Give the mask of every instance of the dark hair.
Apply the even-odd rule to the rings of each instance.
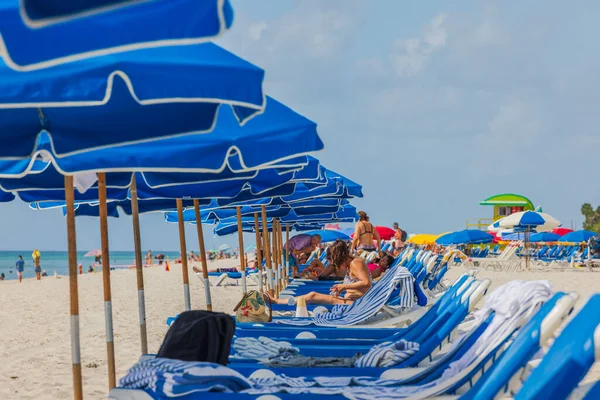
[[[350,256],[350,250],[346,242],[341,239],[337,239],[329,248],[329,255],[332,265],[336,268],[343,264]]]
[[[388,254],[385,254],[382,258],[382,259],[386,259],[387,263],[387,266],[390,267],[392,266],[395,260],[396,259],[392,256]]]
[[[359,218],[360,220],[369,221],[369,218],[366,212],[362,211],[360,211],[358,212]]]

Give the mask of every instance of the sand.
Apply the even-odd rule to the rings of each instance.
[[[0,399],[72,399],[71,353],[70,349],[68,277],[57,278],[49,277],[40,282],[29,279],[20,284],[15,281],[0,282],[0,389]],[[92,399],[106,398],[108,389],[103,302],[102,274],[81,274],[79,281],[82,371],[85,398]],[[111,271],[117,379],[124,375],[141,354],[139,334],[136,275],[134,270]],[[168,273],[162,267],[145,268],[146,301],[149,351],[157,351],[167,330],[165,319],[183,310],[182,274],[179,266],[173,266]],[[579,306],[600,287],[600,272],[588,271],[511,273],[481,271],[478,277],[492,279],[493,288],[513,279],[549,279],[557,290],[576,291],[581,295]],[[241,287],[229,287],[212,288],[214,311],[230,312],[241,297]],[[204,309],[204,290],[200,280],[193,274],[189,274],[193,309]],[[210,264],[212,268],[237,265],[237,259]],[[456,278],[465,268],[458,267],[449,271],[449,278]],[[595,369],[589,377],[600,378],[600,372]]]

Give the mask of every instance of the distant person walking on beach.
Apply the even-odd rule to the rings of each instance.
[[[145,258],[145,264],[149,266],[152,266],[153,262],[153,259],[151,250],[149,250]]]
[[[36,280],[41,280],[41,271],[40,260],[41,254],[36,248],[32,254],[32,256],[33,260],[35,269],[34,269],[36,276]]]
[[[393,256],[396,256],[400,254],[403,250],[405,246],[405,242],[407,239],[407,233],[403,230],[399,228],[399,224],[395,221],[393,225],[394,231],[394,243]]]
[[[22,275],[24,270],[24,266],[25,264],[21,254],[20,254],[16,263],[16,269],[19,282],[20,284],[22,281]]]

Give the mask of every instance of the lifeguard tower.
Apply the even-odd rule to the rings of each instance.
[[[480,202],[479,205],[489,206],[493,206],[493,218],[466,219],[466,229],[475,229],[486,230],[488,226],[499,219],[517,212],[532,210],[534,210],[534,204],[527,198],[517,194],[499,194],[488,198]]]

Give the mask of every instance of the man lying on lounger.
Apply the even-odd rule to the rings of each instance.
[[[348,304],[363,296],[372,287],[372,280],[366,262],[360,258],[353,258],[350,254],[350,250],[347,244],[342,240],[338,239],[329,249],[331,267],[335,270],[338,275],[345,276],[343,283],[334,285],[329,295],[313,292],[303,296],[308,304]],[[263,295],[266,301],[277,304],[289,304],[289,300],[284,298],[276,299],[272,298],[266,291]]]

